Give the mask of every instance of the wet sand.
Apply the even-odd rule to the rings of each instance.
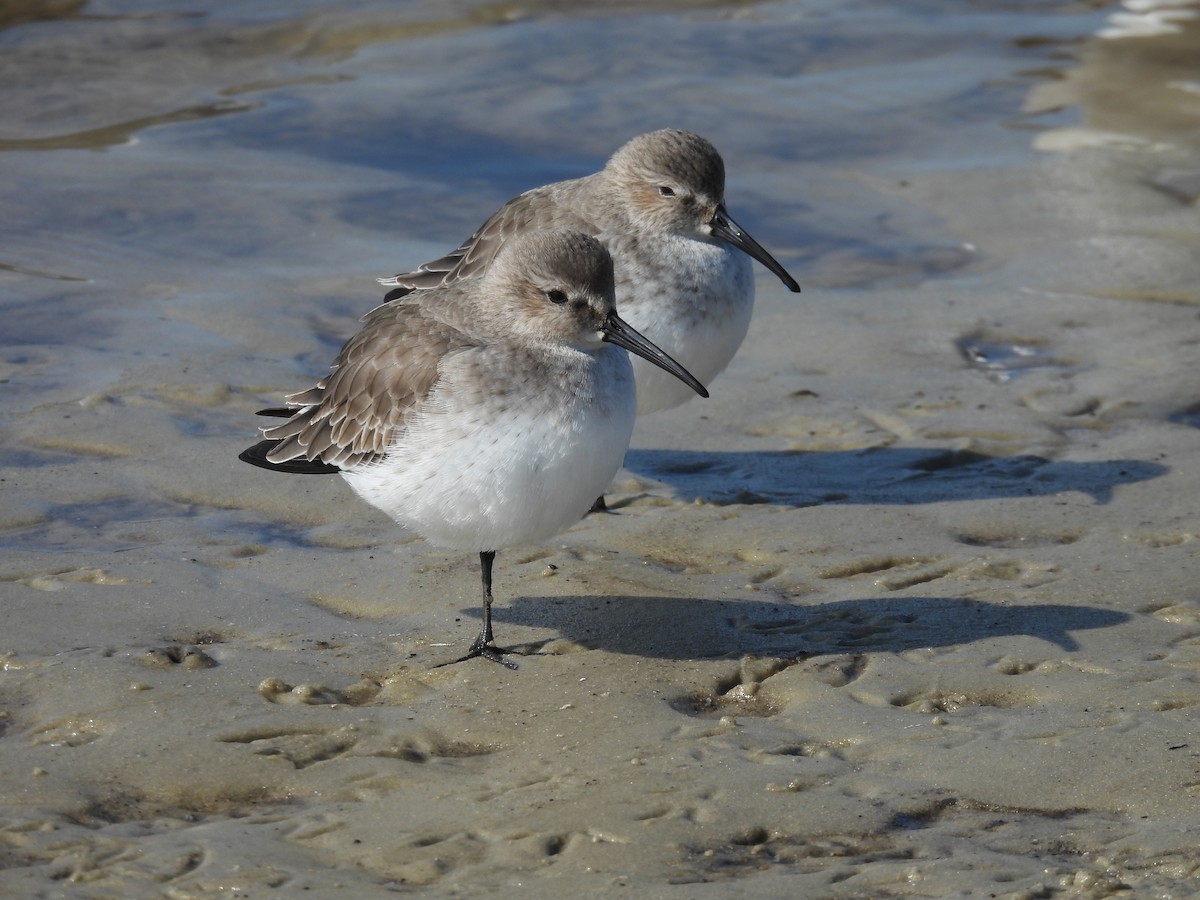
[[[1069,8],[938,17],[865,7],[850,15],[814,5],[742,6],[575,18],[541,10],[501,28],[490,6],[450,23],[424,7],[343,14],[314,4],[277,20],[71,19],[8,28],[4,67],[24,73],[19,121],[0,135],[12,173],[3,198],[0,516],[0,894],[24,897],[378,896],[407,891],[441,896],[840,897],[1185,897],[1197,891],[1200,818],[1200,342],[1193,103],[1185,71],[1130,66],[1152,40],[1196,42],[1196,27],[1161,38],[1074,41],[1105,26],[1100,14]],[[521,651],[516,673],[481,660],[445,668],[478,630],[476,560],[433,548],[358,502],[337,478],[274,478],[235,459],[254,438],[254,410],[318,376],[378,293],[370,279],[444,252],[511,193],[592,169],[629,134],[665,123],[704,132],[727,156],[730,211],[803,282],[797,299],[760,269],[751,335],[709,399],[641,420],[606,516],[591,516],[547,545],[502,551],[496,562],[497,641]],[[730,79],[704,82],[684,54],[617,66],[598,49],[531,63],[527,50],[563,39],[634,42],[668,22],[729,65]],[[108,24],[113,45],[143,61],[145,90],[113,94],[82,49]],[[1115,72],[1154,115],[1140,120],[1106,90]],[[74,81],[99,98],[84,110],[52,105]],[[60,85],[38,66],[76,47]],[[552,89],[545,79],[573,65],[579,81]],[[634,104],[650,77],[660,105]],[[181,56],[154,55],[166,35]]]

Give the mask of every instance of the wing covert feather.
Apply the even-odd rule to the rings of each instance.
[[[515,234],[528,230],[555,228],[570,228],[593,235],[599,232],[595,224],[568,210],[559,200],[559,196],[572,181],[531,190],[507,202],[461,245],[446,256],[423,264],[413,271],[381,279],[380,283],[397,289],[388,293],[386,301],[394,300],[411,292],[431,289],[483,275],[503,245]]]
[[[333,371],[312,388],[287,396],[287,404],[297,412],[283,423],[262,429],[266,438],[281,441],[267,456],[274,463],[302,457],[345,468],[385,454],[408,416],[426,398],[439,377],[439,360],[448,352],[475,345],[467,335],[440,319],[421,303],[405,302],[381,306],[369,315],[363,329],[346,343],[334,364]]]

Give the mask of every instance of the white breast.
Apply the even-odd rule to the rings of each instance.
[[[683,365],[706,386],[729,364],[746,335],[753,311],[754,285],[751,262],[744,253],[728,245],[672,236],[649,245],[644,242],[628,244],[619,239],[609,242],[616,266],[618,314]],[[672,375],[637,357],[632,360],[637,386],[638,415],[676,406],[695,396],[694,392]]]
[[[433,542],[458,549],[482,551],[542,541],[579,520],[616,474],[630,439],[635,415],[634,382],[626,352],[607,345],[592,353],[566,349],[538,379],[521,377],[519,373],[498,376],[504,384],[479,385],[476,366],[466,372],[476,380],[469,384],[450,372],[382,461],[343,472],[348,484],[365,500]]]

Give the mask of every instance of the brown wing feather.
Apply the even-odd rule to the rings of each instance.
[[[460,280],[477,277],[487,269],[502,246],[515,234],[523,231],[547,228],[572,228],[590,234],[598,232],[594,224],[568,211],[558,198],[578,182],[567,182],[534,189],[509,200],[460,246],[446,256],[423,264],[414,271],[379,280],[382,284],[398,288],[388,293],[385,302],[391,301],[412,292],[448,285]]]
[[[343,346],[331,373],[312,388],[288,396],[287,403],[297,412],[284,422],[262,429],[266,438],[280,441],[266,456],[275,463],[301,458],[346,468],[385,454],[411,411],[424,400],[439,377],[438,362],[447,352],[474,345],[471,339],[418,303],[406,302],[383,306],[369,314],[363,328]]]

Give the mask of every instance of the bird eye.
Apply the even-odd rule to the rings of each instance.
[[[557,289],[554,289],[547,292],[546,296],[552,303],[561,304],[567,301],[567,296],[565,292]]]
[[[671,197],[675,196],[675,191],[670,187],[665,185],[660,185],[658,190],[661,196],[666,197]]]

